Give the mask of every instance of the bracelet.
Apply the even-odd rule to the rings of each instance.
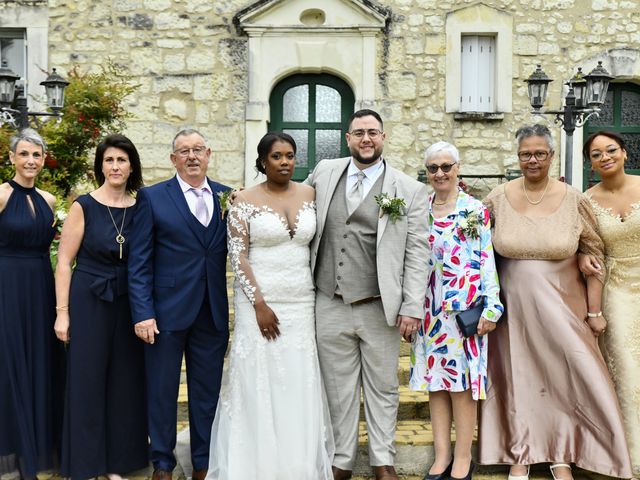
[[[602,316],[602,311],[598,311],[600,312],[587,312],[587,317],[590,318],[597,318]]]
[[[56,306],[55,309],[57,311],[68,311],[69,308],[68,305],[63,305],[61,306]]]

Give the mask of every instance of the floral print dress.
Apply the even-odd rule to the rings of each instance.
[[[428,284],[425,302],[426,314],[412,345],[411,358],[410,388],[414,390],[460,392],[470,389],[474,400],[486,399],[488,337],[475,335],[465,339],[454,320],[457,312],[469,308],[480,296],[485,295],[483,317],[496,322],[504,311],[499,299],[499,288],[491,238],[489,213],[482,203],[460,190],[455,210],[445,218],[433,218],[431,206],[434,195],[429,198],[430,250]]]

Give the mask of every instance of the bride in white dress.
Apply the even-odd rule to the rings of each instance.
[[[317,356],[314,311],[315,295],[309,260],[309,246],[316,229],[315,192],[311,187],[291,181],[294,168],[296,147],[293,138],[284,133],[267,133],[259,143],[256,167],[267,176],[267,181],[238,194],[228,216],[228,240],[231,265],[235,275],[234,292],[235,323],[233,339],[215,418],[212,428],[208,480],[332,480],[333,441]]]

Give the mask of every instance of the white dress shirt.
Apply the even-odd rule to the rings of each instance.
[[[379,177],[383,174],[385,166],[384,164],[384,160],[383,160],[373,165],[362,170],[365,175],[362,185],[363,189],[363,194],[362,198],[365,198]],[[360,170],[355,164],[352,157],[348,167],[346,182],[346,193],[350,192],[357,181],[357,175]]]
[[[193,187],[184,181],[180,176],[176,174],[176,177],[187,202],[190,211],[195,217],[196,213],[196,202],[198,197],[192,189]],[[203,190],[203,197],[209,213],[209,223],[214,214],[214,205],[213,194],[210,187],[205,177],[204,182],[197,188]]]

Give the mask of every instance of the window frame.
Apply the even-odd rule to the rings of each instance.
[[[346,140],[348,118],[353,114],[355,106],[355,98],[352,89],[344,80],[329,74],[294,74],[285,78],[276,84],[271,93],[269,100],[271,115],[271,120],[268,124],[268,131],[280,131],[292,129],[305,129],[309,132],[308,137],[307,151],[308,159],[307,166],[296,166],[293,181],[304,181],[320,159],[316,159],[315,131],[328,129],[340,131],[340,156],[348,156],[349,152]],[[327,86],[338,91],[341,97],[341,122],[315,122],[315,112],[316,89],[318,85]],[[309,85],[308,112],[310,122],[284,122],[283,117],[283,102],[284,94],[290,89],[302,85]]]

